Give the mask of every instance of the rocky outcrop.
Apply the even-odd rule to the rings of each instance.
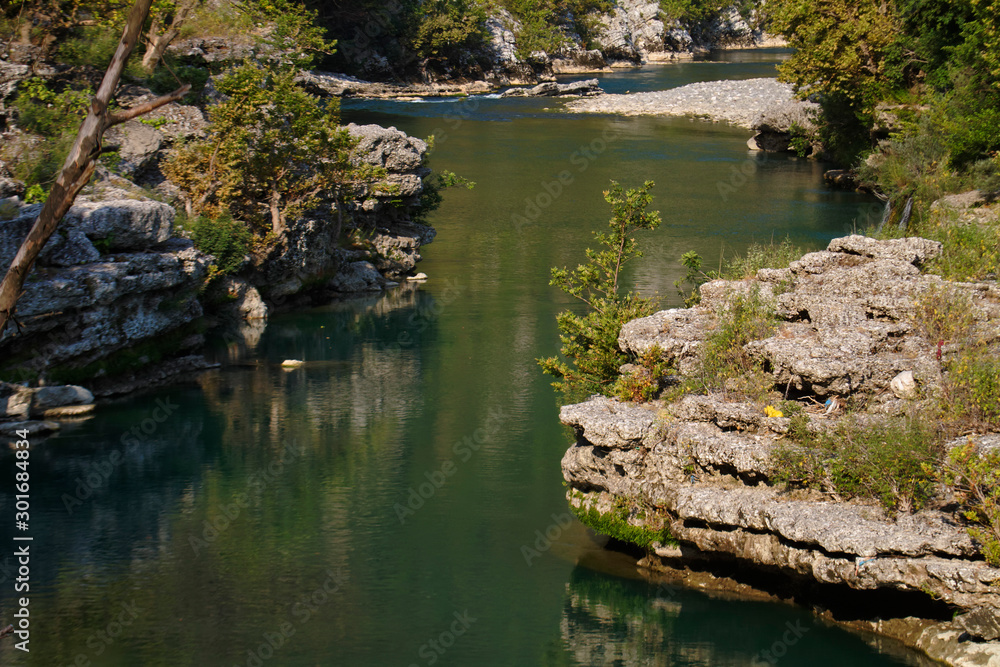
[[[767,413],[762,404],[726,392],[707,396],[687,395],[672,403],[626,404],[603,397],[562,408],[560,420],[574,429],[577,440],[561,461],[572,506],[606,513],[623,505],[635,508],[626,519],[634,525],[666,531],[674,542],[655,543],[644,563],[649,568],[763,573],[803,592],[821,584],[844,591],[898,596],[898,620],[863,622],[866,627],[898,637],[953,665],[994,664],[975,660],[1000,660],[1000,643],[962,646],[955,641],[963,632],[993,642],[1000,604],[1000,570],[989,565],[954,513],[932,507],[915,514],[888,515],[880,505],[859,501],[843,502],[813,490],[789,490],[776,485],[775,451],[788,445],[789,417]],[[995,283],[948,283],[918,269],[941,251],[938,243],[914,237],[887,241],[851,236],[833,240],[825,251],[809,253],[783,270],[763,269],[752,280],[705,283],[700,305],[690,309],[665,311],[625,324],[618,339],[621,348],[638,355],[656,345],[681,377],[698,372],[700,350],[720,314],[732,305],[735,295],[756,294],[781,320],[772,336],[749,343],[745,349],[762,361],[778,395],[790,393],[810,406],[810,430],[831,430],[842,418],[837,407],[846,397],[863,398],[865,420],[900,414],[941,391],[943,371],[957,347],[928,338],[916,317],[922,299],[935,293],[970,304],[971,336],[989,349],[1000,347],[1000,291]],[[977,436],[981,449],[995,446],[996,433]],[[923,608],[926,620],[903,620]],[[964,615],[953,625],[949,619],[954,611]],[[912,379],[908,393],[899,377]]]
[[[411,212],[419,206],[424,187],[423,179],[431,173],[423,164],[428,144],[391,127],[349,124],[346,129],[359,141],[354,153],[356,163],[372,165],[385,171],[375,183],[360,186],[353,201],[339,215],[306,217],[293,222],[268,254],[254,266],[249,279],[267,300],[280,305],[294,295],[319,288],[340,292],[380,289],[412,272],[420,258],[419,247],[433,241],[434,229],[411,220]],[[356,250],[341,249],[341,235],[352,230],[365,239]],[[380,273],[379,279],[362,270],[359,262],[370,264]]]
[[[69,212],[57,232],[42,251],[16,308],[18,326],[9,326],[0,342],[4,359],[4,378],[29,380],[46,375],[57,377],[96,374],[131,363],[142,366],[142,352],[127,360],[119,353],[168,336],[174,337],[171,345],[158,345],[157,354],[166,346],[178,351],[195,347],[202,339],[191,326],[203,314],[198,292],[204,281],[210,258],[194,249],[189,241],[171,238],[174,208],[142,196],[135,190],[124,190],[122,180],[111,180],[92,186]],[[36,217],[38,205],[25,206],[15,198],[6,200],[8,208],[15,212],[11,219],[0,221],[0,263],[7,264]]]
[[[547,82],[528,88],[512,88],[502,92],[502,97],[542,97],[571,96],[582,97],[598,95],[603,93],[597,79],[590,79],[586,80],[561,84],[553,82]]]
[[[312,94],[320,96],[357,97],[384,99],[399,99],[403,100],[424,97],[436,97],[459,96],[490,93],[494,91],[496,86],[485,81],[399,84],[367,81],[348,75],[317,71],[304,71],[299,74],[296,81]]]

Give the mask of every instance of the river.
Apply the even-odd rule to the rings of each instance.
[[[680,254],[694,248],[712,265],[751,242],[786,238],[810,250],[863,225],[873,206],[865,197],[824,189],[821,164],[788,157],[747,154],[745,131],[699,120],[573,116],[549,109],[553,101],[482,98],[425,102],[345,102],[344,120],[394,125],[416,136],[438,135],[430,164],[476,181],[474,190],[451,190],[431,221],[439,232],[420,267],[431,279],[390,293],[275,317],[245,345],[216,341],[213,352],[225,365],[194,382],[120,400],[36,446],[32,452],[31,653],[0,643],[0,664],[43,666],[411,666],[658,665],[695,666],[924,664],[894,643],[859,637],[787,605],[726,598],[647,584],[638,577],[630,557],[601,549],[601,541],[569,517],[558,463],[572,436],[558,422],[558,398],[534,362],[559,347],[554,314],[572,304],[547,282],[550,266],[576,265],[610,215],[601,193],[614,178],[631,187],[649,178],[665,224],[640,239],[647,255],[627,269],[629,282],[675,306]],[[603,75],[609,92],[649,90],[702,80],[770,75],[781,51],[731,52],[718,61],[660,66]],[[6,546],[0,559],[0,605],[12,610],[15,561]],[[13,516],[11,489],[4,482],[0,516]],[[0,469],[12,479],[14,457],[5,450]],[[0,522],[0,543],[11,544],[10,521]],[[307,364],[290,372],[279,365],[289,357]]]

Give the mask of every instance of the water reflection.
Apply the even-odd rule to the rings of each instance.
[[[877,656],[874,650],[839,627],[831,626],[798,609],[784,605],[754,601],[709,597],[696,591],[611,577],[577,566],[567,584],[560,629],[563,642],[579,665],[618,667],[759,667],[780,662],[783,667],[882,664],[931,666],[935,662],[912,655],[893,642],[877,640],[880,649],[893,657]]]

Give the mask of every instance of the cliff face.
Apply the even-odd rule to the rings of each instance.
[[[812,489],[793,490],[777,483],[776,451],[789,442],[790,418],[767,415],[763,404],[726,391],[638,405],[600,397],[561,409],[561,420],[575,430],[577,440],[562,459],[563,474],[570,486],[569,499],[581,517],[607,516],[660,533],[642,564],[654,570],[707,570],[720,576],[764,580],[786,596],[807,598],[824,589],[854,611],[839,615],[900,638],[951,664],[1000,664],[1000,643],[959,644],[954,640],[963,632],[992,641],[998,634],[983,628],[982,618],[993,619],[1000,604],[1000,571],[988,564],[947,501],[916,513],[892,517],[875,502],[839,501]],[[918,303],[927,295],[947,288],[955,301],[971,303],[976,338],[990,350],[1000,341],[1000,290],[995,283],[947,283],[916,268],[940,252],[937,243],[913,238],[885,242],[856,236],[833,240],[827,251],[810,253],[784,270],[763,269],[753,279],[735,282],[715,281],[702,286],[702,304],[692,309],[666,311],[626,324],[619,337],[621,348],[639,353],[657,344],[681,377],[699,373],[699,355],[721,312],[739,295],[754,292],[778,313],[781,321],[773,336],[746,345],[764,364],[771,385],[811,406],[810,430],[832,432],[845,417],[842,406],[848,399],[865,407],[849,418],[872,422],[900,415],[940,392],[949,355],[958,354],[957,345],[930,339],[916,323]],[[999,435],[983,432],[968,436],[982,452],[1000,446]],[[904,622],[894,617],[920,616],[928,620]],[[920,388],[898,380],[902,373]]]

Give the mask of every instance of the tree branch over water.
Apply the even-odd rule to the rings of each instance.
[[[153,0],[136,0],[130,12],[122,38],[93,100],[75,141],[39,215],[15,256],[0,286],[0,336],[15,313],[16,303],[22,292],[24,282],[36,258],[83,187],[87,184],[96,167],[96,161],[100,153],[103,134],[108,128],[153,110],[182,97],[191,88],[188,84],[169,94],[128,110],[112,113],[107,110],[129,56],[135,47]]]

